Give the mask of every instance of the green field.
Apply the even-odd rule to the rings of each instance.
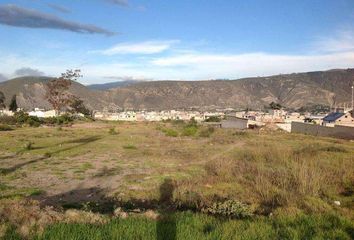
[[[23,237],[43,239],[309,239],[354,239],[354,234],[354,163],[354,142],[343,140],[285,133],[280,131],[266,130],[241,131],[215,128],[179,122],[156,123],[86,122],[67,127],[23,127],[10,131],[0,131],[0,235],[5,239],[17,239]]]

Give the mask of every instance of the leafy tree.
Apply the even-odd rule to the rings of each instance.
[[[91,115],[91,111],[85,106],[83,100],[75,96],[71,103],[69,107],[70,107],[72,113],[81,113],[87,116]]]
[[[2,109],[6,108],[5,103],[5,94],[4,96],[3,92],[0,91],[0,109]]]
[[[272,101],[269,105],[271,109],[276,110],[278,110],[282,108],[281,104],[273,102]]]
[[[16,112],[18,107],[16,99],[16,95],[13,95],[13,96],[10,103],[9,108],[10,111],[15,112]]]
[[[46,98],[48,101],[52,106],[56,113],[56,115],[59,115],[60,110],[61,110],[71,104],[72,102],[75,98],[75,96],[68,91],[73,81],[75,81],[80,77],[82,77],[81,72],[80,70],[67,70],[66,72],[61,74],[61,77],[55,79],[48,82],[47,85],[46,94]]]

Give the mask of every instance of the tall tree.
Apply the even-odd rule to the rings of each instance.
[[[9,110],[13,112],[16,112],[18,107],[16,99],[16,93],[12,98],[9,106]]]
[[[6,108],[5,101],[5,94],[4,96],[3,92],[0,91],[0,109],[2,109]]]
[[[70,111],[73,113],[81,113],[87,116],[91,115],[91,111],[85,106],[83,100],[77,97],[74,97],[72,102],[71,103],[69,107],[70,107]]]
[[[67,70],[66,72],[61,74],[61,77],[52,80],[47,83],[46,94],[46,98],[50,104],[51,104],[57,115],[59,114],[61,110],[71,104],[72,102],[75,98],[75,96],[68,91],[73,81],[75,81],[80,77],[82,77],[81,72],[80,70]]]

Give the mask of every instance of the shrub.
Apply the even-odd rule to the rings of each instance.
[[[57,121],[56,117],[47,117],[49,118],[44,118],[43,121],[44,124],[50,125],[54,125],[58,122]]]
[[[4,124],[0,124],[0,131],[8,131],[15,130],[13,128],[8,125]]]
[[[138,148],[134,145],[130,144],[126,145],[124,145],[123,148],[126,149],[132,149],[133,150]]]
[[[33,148],[33,143],[31,142],[26,142],[24,145],[24,150],[32,150]]]
[[[164,132],[166,136],[173,137],[178,137],[178,132],[172,129],[163,129],[163,133]]]
[[[56,124],[60,125],[64,124],[68,124],[74,121],[73,117],[68,114],[66,114],[56,117]]]
[[[14,116],[16,120],[17,123],[22,124],[26,123],[29,117],[28,113],[22,112],[24,111],[18,111],[20,112],[15,112]]]
[[[346,149],[342,147],[332,146],[329,146],[321,148],[322,151],[331,152],[340,152],[344,153],[348,151]]]
[[[194,125],[187,125],[187,126],[183,128],[182,135],[185,136],[195,136],[198,130],[198,127]]]
[[[206,122],[221,122],[221,118],[217,116],[212,116],[208,117],[205,121]]]
[[[38,127],[40,126],[42,122],[38,117],[34,116],[28,116],[27,120],[26,121],[27,124],[32,127]]]
[[[251,217],[252,213],[248,206],[238,201],[232,200],[226,200],[228,201],[214,203],[212,206],[203,209],[203,212],[215,215],[233,218],[239,218],[239,219]]]
[[[112,135],[116,135],[117,134],[117,130],[116,132],[115,127],[111,127],[109,130],[109,134]]]
[[[65,114],[60,116],[54,117],[44,118],[43,121],[44,124],[53,125],[65,125],[70,123],[74,121],[74,117],[68,114]]]
[[[15,125],[16,124],[27,124],[32,127],[38,127],[41,125],[42,121],[42,120],[35,116],[29,116],[28,113],[22,112],[24,111],[18,111],[20,112],[16,112],[13,117],[6,117],[4,116],[0,118],[1,119],[0,122],[4,122],[3,123],[7,122],[7,124]]]

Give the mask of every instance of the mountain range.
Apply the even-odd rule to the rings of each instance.
[[[88,107],[95,110],[125,108],[134,109],[146,109],[153,110],[191,108],[205,109],[228,108],[243,109],[247,108],[256,109],[262,108],[271,102],[275,102],[289,108],[299,108],[305,106],[321,104],[322,105],[332,106],[351,103],[351,87],[354,81],[354,69],[337,69],[335,70],[301,73],[285,74],[266,77],[258,77],[233,80],[178,81],[167,81],[133,82],[121,84],[99,85],[88,87],[74,81],[69,91],[82,99]],[[7,105],[12,97],[16,93],[18,105],[27,110],[37,107],[51,109],[50,105],[45,99],[45,83],[52,78],[44,77],[23,77],[13,79],[0,83],[0,91],[4,92]]]
[[[137,83],[141,82],[143,81],[135,80],[122,80],[124,81],[119,81],[106,83],[100,84],[95,84],[87,85],[88,88],[92,90],[107,90],[120,87],[125,87],[133,85]]]

